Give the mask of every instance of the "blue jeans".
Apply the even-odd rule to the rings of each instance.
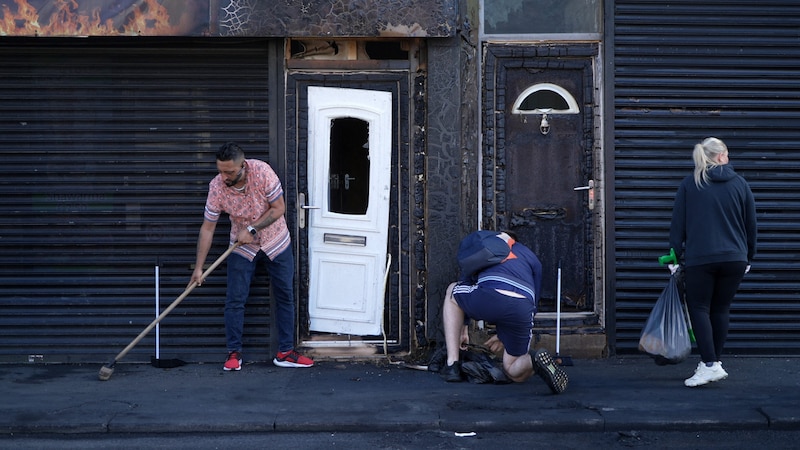
[[[284,352],[294,348],[294,321],[295,315],[293,286],[294,276],[294,261],[292,251],[288,248],[273,260],[269,259],[263,251],[259,252],[252,262],[236,253],[231,254],[227,263],[227,291],[224,316],[227,345],[228,351],[241,351],[244,321],[245,305],[249,295],[250,285],[258,264],[265,264],[270,277],[272,295],[276,305],[276,322],[278,334],[279,351]]]

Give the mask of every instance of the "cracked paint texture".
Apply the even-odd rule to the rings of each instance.
[[[383,0],[282,0],[263,2],[241,0],[223,0],[233,5],[246,5],[246,8],[236,10],[247,15],[247,21],[231,18],[240,26],[227,30],[227,35],[249,36],[332,37],[450,37],[456,34],[456,0],[405,0],[388,2]],[[224,29],[225,11],[220,19],[221,34],[226,34]]]

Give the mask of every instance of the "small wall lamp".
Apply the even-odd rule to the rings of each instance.
[[[535,111],[542,113],[542,118],[540,124],[540,131],[543,135],[547,135],[550,130],[550,126],[549,122],[547,118],[547,113],[553,109],[549,108],[547,109],[538,109]]]
[[[550,129],[549,121],[547,119],[547,115],[543,113],[542,119],[540,125],[540,131],[543,135],[547,135],[549,133]]]

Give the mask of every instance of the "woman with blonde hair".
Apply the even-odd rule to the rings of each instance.
[[[693,387],[724,379],[729,375],[722,367],[721,356],[728,334],[731,303],[745,274],[750,271],[750,265],[755,253],[757,228],[754,197],[746,180],[735,172],[729,161],[728,147],[719,139],[710,137],[695,145],[693,153],[694,173],[683,179],[676,194],[670,230],[670,245],[675,251],[679,260],[684,262],[686,299],[701,361],[692,376],[684,381],[686,386]]]

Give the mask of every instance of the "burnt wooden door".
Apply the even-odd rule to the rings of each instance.
[[[491,186],[485,182],[484,189],[489,188],[490,211],[495,213],[491,221],[484,220],[484,227],[512,230],[520,240],[535,252],[543,264],[544,274],[539,312],[556,311],[558,266],[561,266],[561,299],[563,312],[593,311],[593,305],[593,235],[594,177],[592,168],[593,112],[591,97],[592,57],[570,58],[559,56],[520,57],[519,52],[494,60],[493,71],[486,71],[488,89],[486,93],[493,102],[495,115],[489,120],[489,127],[494,127],[494,139],[488,142],[491,156],[484,161],[484,173],[492,174]],[[527,108],[520,111],[520,100],[527,97]],[[535,86],[546,86],[543,90],[527,95]],[[546,126],[541,122],[546,111]],[[537,108],[536,101],[541,102],[542,109]]]

